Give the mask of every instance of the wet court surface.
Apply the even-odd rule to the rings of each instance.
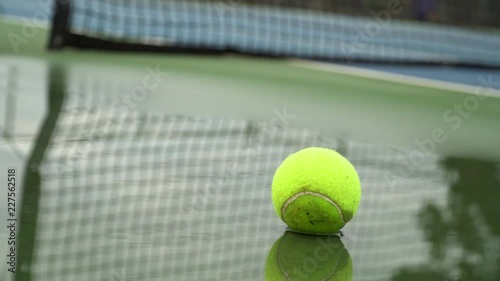
[[[2,92],[2,139],[0,150],[2,167],[15,165],[23,179],[24,197],[37,204],[24,207],[35,213],[34,226],[28,226],[20,236],[23,241],[19,276],[30,276],[35,280],[286,280],[284,276],[294,276],[300,280],[318,280],[335,275],[341,280],[494,280],[500,279],[500,222],[498,218],[500,193],[500,159],[493,154],[489,158],[482,155],[486,147],[478,147],[477,158],[472,149],[459,156],[424,150],[440,144],[422,141],[425,146],[410,148],[401,146],[397,141],[383,143],[339,133],[300,126],[271,110],[269,119],[228,117],[233,111],[213,117],[202,114],[176,114],[149,109],[162,106],[155,97],[130,96],[128,109],[124,97],[144,77],[138,72],[125,72],[103,79],[91,71],[41,63],[11,61],[10,66],[16,68],[15,87],[7,81]],[[355,217],[343,230],[344,237],[332,241],[325,237],[315,239],[285,232],[285,227],[274,212],[271,201],[270,185],[274,171],[286,156],[310,145],[336,149],[351,161],[359,173],[363,192],[360,207]],[[491,119],[494,109],[486,107],[474,122],[485,122],[485,127],[499,120]],[[318,246],[327,253],[325,259],[318,259],[314,253]],[[175,97],[162,102],[186,102]],[[477,132],[480,126],[463,129]],[[175,85],[179,91],[190,87]],[[152,91],[166,92],[167,87]]]

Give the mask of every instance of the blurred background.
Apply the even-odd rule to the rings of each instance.
[[[17,191],[16,275],[7,271],[8,229],[0,229],[0,275],[3,280],[389,280],[421,281],[500,280],[500,81],[500,4],[494,1],[392,0],[267,0],[186,0],[4,0],[0,5],[0,182],[7,183],[7,169],[16,169]],[[342,238],[312,237],[288,232],[273,210],[270,188],[274,171],[289,154],[312,145],[336,149],[353,163],[360,176],[363,194],[357,215],[343,230]],[[7,193],[2,191],[0,219],[7,223]],[[317,258],[318,250],[327,253],[325,258]]]

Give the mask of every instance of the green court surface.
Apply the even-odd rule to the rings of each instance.
[[[265,280],[266,259],[272,259],[275,252],[271,247],[284,233],[285,227],[275,215],[270,198],[270,183],[275,169],[288,154],[308,146],[323,146],[337,149],[355,165],[361,178],[363,193],[359,212],[344,230],[343,244],[352,259],[353,275],[343,273],[342,280],[495,280],[499,279],[500,227],[498,220],[500,191],[500,96],[498,90],[400,76],[349,67],[294,60],[257,58],[233,55],[207,56],[120,53],[74,50],[48,52],[44,50],[46,31],[42,26],[16,53],[6,40],[0,41],[1,101],[0,115],[2,168],[15,166],[22,178],[25,200],[21,213],[30,223],[20,230],[19,280]],[[18,24],[3,21],[0,25],[2,35],[23,32]],[[298,262],[304,272],[316,271],[315,266]],[[278,268],[283,276],[290,269],[284,263]],[[303,247],[311,241],[294,238]],[[292,256],[297,254],[292,250],[278,255]]]

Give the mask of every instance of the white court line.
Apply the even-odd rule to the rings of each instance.
[[[0,15],[0,22],[2,22],[15,25],[26,25],[26,21],[23,21],[23,19],[27,19],[27,20],[31,19],[29,17],[25,17],[8,15]],[[32,26],[40,28],[44,28],[48,29],[49,27],[49,21],[46,21],[36,20],[34,25],[31,21],[30,22],[31,26],[30,27]]]
[[[471,94],[478,95],[478,93],[484,94],[486,90],[490,96],[500,97],[500,90],[495,89],[482,86],[474,86],[457,83],[443,81],[425,78],[413,77],[413,76],[391,73],[357,67],[347,66],[331,63],[327,63],[296,59],[290,60],[290,62],[293,66],[310,69],[340,74],[360,77],[377,80],[387,81],[393,83],[405,84],[428,88]]]

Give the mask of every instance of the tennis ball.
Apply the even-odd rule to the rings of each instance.
[[[274,281],[289,280],[296,281],[302,280],[313,281],[319,280],[326,281],[352,281],[353,269],[352,261],[348,252],[344,245],[338,236],[317,236],[297,233],[286,231],[274,244],[269,252],[266,262],[265,273],[265,281]]]
[[[287,224],[290,229],[300,232],[315,234],[329,234],[337,232],[348,222],[353,218],[360,202],[361,190],[359,178],[352,164],[345,158],[335,151],[326,148],[310,147],[299,151],[287,157],[276,171],[272,183],[272,198],[275,210],[279,217]]]

